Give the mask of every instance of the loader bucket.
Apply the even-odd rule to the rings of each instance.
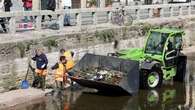
[[[82,78],[82,76],[82,74],[78,75],[81,76],[81,77],[75,78],[72,77],[72,80],[85,87],[92,88],[96,89],[102,92],[122,94],[134,94],[138,92],[139,86],[139,62],[137,61],[121,59],[119,58],[107,56],[103,56],[90,54],[86,54],[75,66],[72,70],[72,72],[76,74],[76,72],[80,71],[84,71],[88,69],[96,67],[99,68],[105,68],[116,71],[120,71],[123,75],[123,76],[119,83],[115,84],[105,83],[107,82],[102,82],[94,80]]]

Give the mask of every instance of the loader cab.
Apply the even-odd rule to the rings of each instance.
[[[145,51],[146,54],[157,55],[161,55],[163,54],[163,50],[167,39],[169,36],[169,34],[165,33],[155,32],[157,31],[151,31],[146,44]]]
[[[176,63],[176,59],[178,55],[182,48],[182,39],[183,31],[176,30],[172,29],[168,29],[165,28],[161,29],[155,29],[150,31],[148,35],[148,38],[145,46],[144,53],[147,59],[148,57],[151,58],[152,60],[156,60],[160,62],[162,62],[160,63],[166,67],[174,66]]]
[[[164,58],[164,63],[165,67],[175,66],[177,62],[177,59],[181,50],[182,50],[182,33],[173,33],[175,34],[171,34],[169,38],[168,38],[166,43],[165,46],[163,58]]]
[[[155,60],[161,63],[163,63],[163,56],[164,50],[166,43],[166,42],[169,37],[169,33],[164,33],[154,30],[152,30],[151,32],[150,30],[147,41],[145,45],[144,54],[146,59],[150,59],[151,61]]]

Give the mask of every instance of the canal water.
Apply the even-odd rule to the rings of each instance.
[[[195,83],[193,80],[195,65],[195,59],[193,58],[189,59],[187,69],[187,79],[186,83],[172,82],[165,82],[162,88],[154,90],[140,90],[138,94],[134,96],[114,96],[102,94],[99,94],[87,89],[77,90],[64,90],[66,91],[60,93],[48,94],[45,98],[34,103],[30,102],[24,106],[15,108],[14,110],[195,110]]]

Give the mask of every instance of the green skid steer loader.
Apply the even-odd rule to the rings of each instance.
[[[120,58],[140,61],[140,87],[146,89],[150,89],[154,88],[159,87],[162,85],[163,79],[165,80],[169,80],[173,78],[174,81],[184,81],[185,77],[186,68],[187,58],[184,54],[181,53],[182,47],[182,36],[184,35],[184,31],[183,31],[179,29],[166,28],[163,28],[159,29],[153,29],[149,31],[147,39],[145,45],[146,46],[142,49],[137,48],[119,51],[117,56]]]
[[[184,81],[186,69],[187,57],[181,53],[182,47],[182,37],[185,32],[179,29],[169,28],[160,28],[158,29],[152,29],[148,32],[148,36],[144,48],[132,48],[124,50],[119,51],[115,53],[109,54],[109,56],[103,56],[90,54],[86,54],[76,65],[72,70],[73,73],[77,73],[79,71],[85,71],[95,67],[102,68],[110,69],[122,72],[124,77],[116,84],[102,82],[98,80],[86,79],[80,74],[78,78],[71,77],[72,80],[78,83],[83,86],[96,89],[100,91],[111,93],[110,91],[117,93],[127,93],[132,94],[137,93],[139,88],[146,89],[153,89],[161,86],[164,78],[164,80],[168,80],[172,79],[175,81]]]

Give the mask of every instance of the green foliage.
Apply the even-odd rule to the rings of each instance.
[[[142,29],[142,33],[140,34],[145,35],[146,35],[148,31],[152,28],[152,25],[148,23],[140,23],[141,29]]]
[[[25,56],[26,48],[24,43],[17,43],[16,46],[16,48],[18,48],[20,52],[20,57],[23,58]]]
[[[43,45],[49,48],[48,49],[50,52],[51,50],[51,48],[54,47],[58,47],[58,45],[57,41],[53,39],[49,39],[49,40],[43,42]]]
[[[25,54],[28,54],[26,52],[30,51],[31,47],[31,46],[36,45],[39,43],[36,41],[30,41],[28,42],[24,42],[26,43],[20,42],[16,43],[16,45],[14,46],[18,51],[20,55],[21,58],[25,57]]]
[[[98,32],[97,30],[95,34],[96,38],[97,38],[102,41],[106,42],[110,42],[114,40],[113,37],[114,39],[114,31],[113,30],[109,30],[108,31],[104,31]]]
[[[88,2],[91,8],[91,6],[96,6],[97,4],[97,0],[89,0]]]
[[[106,0],[106,4],[109,5],[113,4],[112,3],[112,0]]]
[[[140,28],[136,31],[138,31],[140,36],[145,36],[147,33],[147,31],[148,33],[150,29],[159,27],[160,26],[156,26],[156,27],[150,24],[145,22],[146,23],[138,23],[133,26],[137,26]]]
[[[31,46],[36,45],[39,43],[37,41],[33,41],[33,40],[29,42],[26,44],[26,51],[29,51],[31,48]]]

